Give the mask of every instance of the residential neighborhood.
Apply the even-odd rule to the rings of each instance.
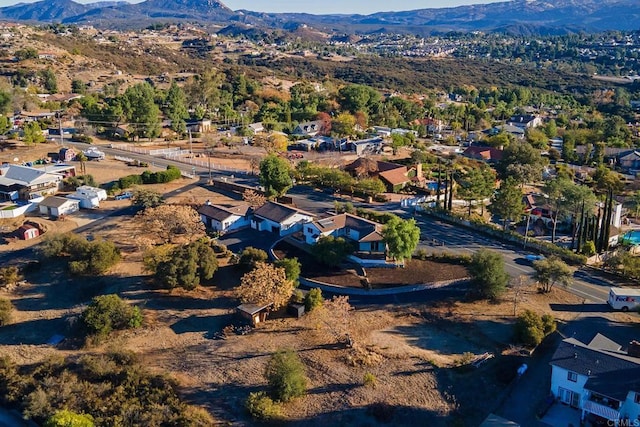
[[[355,35],[292,22],[267,31],[258,24],[269,16],[247,11],[242,22],[228,22],[229,26],[155,22],[136,30],[99,25],[0,23],[0,75],[0,425],[6,415],[15,425],[158,426],[253,425],[591,426],[640,424],[640,150],[640,91],[636,80],[637,32],[514,36],[491,33],[393,34],[373,31],[382,21],[368,22]],[[221,2],[211,2],[207,8],[231,14]]]

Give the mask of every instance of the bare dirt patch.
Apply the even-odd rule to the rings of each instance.
[[[405,285],[413,285],[463,279],[469,276],[467,270],[464,266],[446,263],[435,262],[427,260],[412,259],[407,260],[403,268],[366,268],[366,273],[370,283],[374,288],[383,287]]]

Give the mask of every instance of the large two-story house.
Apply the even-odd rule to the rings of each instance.
[[[640,343],[631,342],[626,353],[619,344],[598,333],[587,345],[573,337],[562,341],[552,358],[551,393],[561,402],[581,410],[583,419],[589,418],[607,425],[635,425],[640,422],[640,356]]]
[[[376,222],[346,213],[336,215],[326,218],[305,224],[303,228],[303,234],[306,243],[312,245],[318,242],[320,238],[329,236],[338,237],[343,237],[353,242],[356,248],[356,251],[353,256],[358,259],[353,261],[359,262],[363,259],[371,258],[384,260],[386,257],[386,246],[382,234],[382,225]]]
[[[10,201],[23,200],[27,201],[54,194],[59,191],[63,183],[64,175],[60,173],[52,173],[42,169],[19,165],[8,165],[0,169],[0,200]]]
[[[302,230],[304,224],[311,222],[314,218],[313,214],[279,203],[270,201],[254,210],[251,222],[251,227],[259,231],[266,231],[275,233],[281,236],[289,235]]]

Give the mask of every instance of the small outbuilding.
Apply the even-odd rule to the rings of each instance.
[[[77,212],[80,208],[80,201],[56,196],[49,196],[39,203],[39,210],[41,214],[45,214],[55,218]]]
[[[100,201],[107,200],[107,194],[105,190],[99,188],[88,186],[79,186],[74,193],[68,195],[67,198],[78,200],[81,208],[92,209],[99,208]]]
[[[242,304],[236,308],[239,314],[250,322],[252,326],[256,326],[258,324],[263,322],[267,319],[269,311],[273,304],[271,303],[266,305],[246,304]]]
[[[17,233],[18,237],[23,240],[29,240],[37,237],[41,234],[38,228],[32,225],[28,224],[25,224],[18,228]]]

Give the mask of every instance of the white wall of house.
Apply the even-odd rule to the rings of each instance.
[[[640,402],[640,392],[630,391],[627,395],[626,399],[621,406],[620,413],[622,417],[627,417],[631,420],[636,420],[640,419],[640,403],[636,403],[636,401]]]
[[[313,220],[312,216],[296,213],[280,223],[263,218],[260,217],[261,221],[251,220],[251,227],[260,231],[274,232],[279,229],[279,235],[284,236],[292,234],[303,229],[303,224],[307,224]]]
[[[577,374],[575,382],[568,379],[569,377],[569,371],[565,369],[556,366],[552,366],[551,385],[551,393],[562,401],[577,407],[582,408],[587,396],[584,387],[588,379],[586,375]],[[579,395],[579,399],[570,401],[571,397],[568,395],[567,391],[574,393]]]
[[[50,215],[54,217],[58,217],[62,215],[67,215],[76,212],[80,209],[80,200],[73,200],[69,199],[68,201],[59,207],[55,207],[49,208],[46,206],[40,205],[39,207],[42,214]]]
[[[205,215],[201,215],[201,220],[204,224],[208,226],[214,230],[219,232],[223,232],[232,231],[244,227],[248,226],[250,224],[249,220],[245,216],[235,215],[231,215],[222,221],[206,217]]]

